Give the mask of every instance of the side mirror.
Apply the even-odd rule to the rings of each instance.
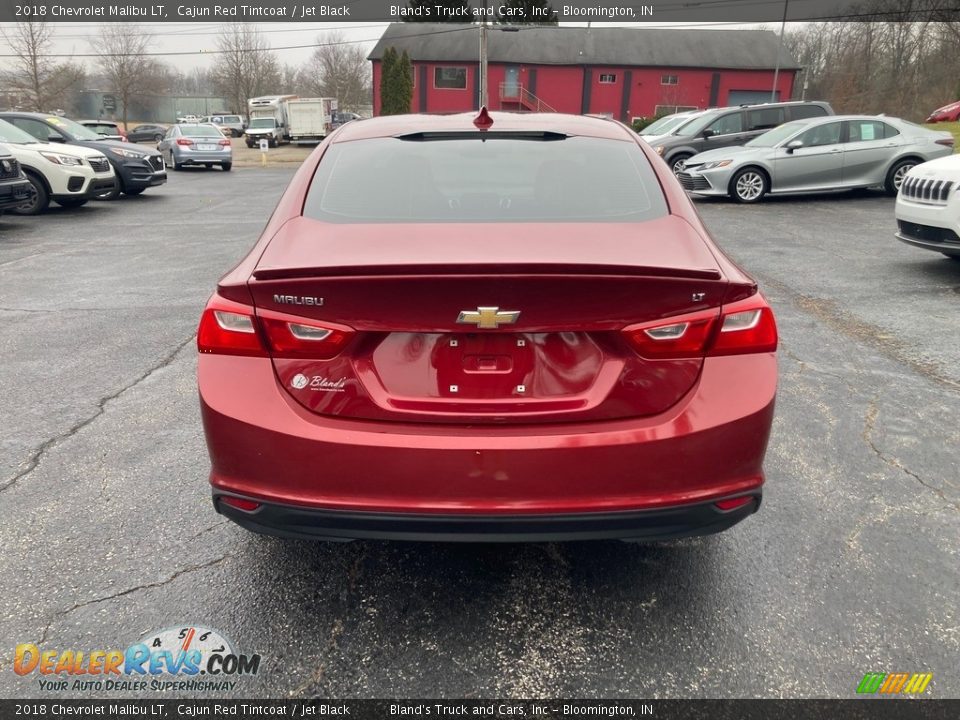
[[[803,147],[804,143],[800,140],[793,140],[786,144],[785,148],[787,153],[791,154],[797,149]]]
[[[58,133],[52,132],[48,133],[47,142],[54,143],[64,143],[65,139],[63,135]]]
[[[715,132],[709,129],[704,129],[701,134],[701,135],[704,139],[708,139],[716,134],[715,133]]]

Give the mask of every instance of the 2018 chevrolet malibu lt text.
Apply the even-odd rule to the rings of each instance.
[[[198,375],[202,415],[212,466],[210,477],[216,510],[252,531],[291,537],[494,541],[665,538],[722,531],[758,510],[764,479],[762,465],[775,407],[777,331],[773,314],[754,281],[716,246],[669,167],[628,128],[613,121],[556,114],[481,114],[384,117],[348,123],[327,137],[295,175],[253,250],[221,279],[200,320]]]

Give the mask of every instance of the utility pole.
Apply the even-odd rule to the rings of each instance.
[[[479,104],[481,108],[487,106],[488,102],[488,89],[487,74],[488,66],[487,43],[487,13],[488,0],[484,0],[484,12],[482,16],[479,31],[480,56],[479,77]]]
[[[777,52],[775,72],[770,101],[776,103],[776,96],[778,81],[780,66],[780,61],[783,45],[783,41],[788,10],[789,0],[784,0],[784,10],[778,43]]]

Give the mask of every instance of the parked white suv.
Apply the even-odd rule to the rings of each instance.
[[[32,201],[13,210],[15,214],[34,215],[45,211],[52,200],[65,207],[76,207],[82,205],[95,196],[112,189],[117,182],[112,165],[100,151],[76,145],[43,143],[6,121],[0,119],[0,142],[4,143],[18,163],[36,191]]]
[[[956,260],[960,260],[960,155],[955,154],[917,165],[911,169],[901,183],[896,201],[895,212],[898,228],[896,236],[901,241],[922,248],[939,252]]]

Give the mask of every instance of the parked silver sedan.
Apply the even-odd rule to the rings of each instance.
[[[696,194],[730,196],[742,203],[758,202],[767,194],[844,190],[881,186],[894,196],[908,171],[918,164],[953,153],[954,139],[950,133],[930,130],[900,119],[883,116],[826,116],[825,117],[789,122],[755,138],[741,147],[720,148],[695,155],[685,162],[677,177],[685,189]]]
[[[169,167],[180,171],[185,165],[202,165],[209,168],[218,163],[224,172],[232,169],[232,143],[214,124],[196,124],[178,124],[170,127],[162,140],[158,143],[157,148],[163,155]]]

